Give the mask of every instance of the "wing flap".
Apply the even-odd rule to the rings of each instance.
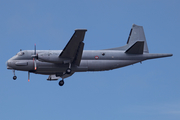
[[[77,52],[76,57],[73,62],[75,64],[78,66],[80,65],[81,60],[84,46],[84,43],[82,41],[79,45],[78,51]]]

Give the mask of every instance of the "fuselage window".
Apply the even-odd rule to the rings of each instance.
[[[20,56],[24,55],[24,52],[18,52],[17,55]]]

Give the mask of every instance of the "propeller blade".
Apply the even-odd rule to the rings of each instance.
[[[38,54],[36,52],[36,43],[34,46],[34,55],[30,56],[34,58],[33,59],[34,70],[37,70],[36,59],[38,59]]]
[[[36,55],[36,43],[34,46],[34,55]]]
[[[28,82],[30,82],[30,72],[28,72]]]
[[[33,58],[34,70],[36,70],[37,69],[36,64],[36,60],[37,59]]]
[[[36,58],[34,61],[34,69],[36,70],[37,69],[36,64]]]

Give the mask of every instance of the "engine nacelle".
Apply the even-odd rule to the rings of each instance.
[[[38,55],[38,60],[44,62],[57,63],[65,63],[65,61],[69,60],[65,58],[60,58],[59,55],[50,53],[41,53],[39,54]]]

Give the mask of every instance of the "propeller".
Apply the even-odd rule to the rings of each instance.
[[[36,52],[36,43],[34,46],[34,54],[32,55],[34,67],[34,70],[37,70],[37,66],[36,61],[38,58],[38,54]]]
[[[36,52],[36,43],[34,46],[34,54],[31,56],[33,59],[34,70],[37,70],[37,66],[36,61],[38,58],[38,54]],[[30,72],[28,72],[28,82],[30,82]]]

